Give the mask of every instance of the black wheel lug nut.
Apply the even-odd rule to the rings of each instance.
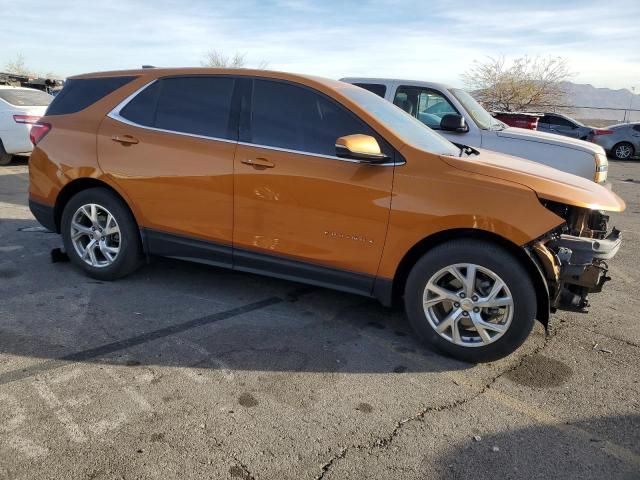
[[[481,310],[477,307],[476,307],[472,310],[476,313],[477,313]]]

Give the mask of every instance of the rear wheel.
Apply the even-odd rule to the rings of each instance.
[[[633,145],[627,142],[622,142],[617,144],[613,147],[612,151],[614,158],[621,160],[626,160],[632,158],[635,154]]]
[[[416,263],[408,278],[405,290],[405,306],[410,323],[420,337],[448,355],[469,362],[491,361],[508,355],[520,346],[531,332],[536,314],[536,294],[529,275],[516,258],[503,249],[489,242],[464,240],[459,240],[440,245],[427,253]]]
[[[3,145],[1,139],[0,142],[0,166],[4,166],[9,165],[12,159],[12,155],[6,152]]]
[[[138,228],[135,220],[124,202],[112,192],[103,188],[92,188],[80,192],[70,199],[63,212],[61,230],[65,249],[71,261],[92,277],[103,280],[114,280],[125,276],[136,270],[141,264],[142,250]]]

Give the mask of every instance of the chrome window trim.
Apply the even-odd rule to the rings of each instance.
[[[343,158],[324,154],[290,149],[246,142],[240,142],[237,144],[245,146],[260,148],[288,153],[292,153],[297,154],[334,160],[350,163],[384,167],[404,165],[406,162],[371,163],[359,161],[359,160]]]
[[[121,110],[127,106],[137,95],[158,81],[158,79],[155,79],[144,85],[123,100],[113,109],[107,114],[108,117],[125,124],[139,128],[162,133],[167,133],[208,140],[219,141],[229,143],[238,143],[237,141],[224,138],[195,134],[184,132],[164,129],[142,125],[127,119],[120,115]]]
[[[351,163],[362,164],[367,164],[358,160],[342,158],[335,156],[271,146],[233,140],[224,138],[201,135],[171,130],[157,128],[139,124],[125,118],[120,115],[121,110],[127,106],[135,97],[147,88],[155,83],[160,79],[155,79],[144,85],[132,93],[123,100],[106,115],[108,117],[121,123],[138,128],[164,133],[179,135],[190,137],[223,142],[271,150],[310,156]],[[367,165],[378,166],[384,167],[405,165],[406,161],[400,162],[392,162]]]

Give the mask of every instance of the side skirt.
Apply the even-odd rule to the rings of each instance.
[[[326,267],[281,256],[241,249],[202,240],[145,228],[142,232],[147,254],[195,262],[288,280],[370,297],[379,297],[378,292],[374,292],[374,284],[379,283],[375,276]],[[389,304],[387,299],[379,298],[384,305]]]

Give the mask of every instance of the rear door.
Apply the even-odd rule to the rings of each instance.
[[[305,86],[278,80],[257,79],[252,82],[250,97],[251,115],[242,116],[240,131],[241,137],[235,160],[234,255],[234,268],[250,271],[266,271],[284,278],[302,278],[313,283],[361,293],[370,293],[380,260],[385,239],[390,208],[394,163],[383,165],[367,165],[335,156],[336,138],[351,134],[364,134],[376,136],[384,151],[393,157],[391,147],[357,116],[329,97]]]
[[[231,76],[179,76],[158,79],[146,87],[127,103],[119,105],[101,124],[98,136],[98,157],[100,166],[125,193],[134,206],[145,229],[149,250],[153,253],[169,256],[206,260],[210,263],[230,265],[233,215],[233,160],[237,144],[237,116],[232,115],[232,100],[235,81]]]

